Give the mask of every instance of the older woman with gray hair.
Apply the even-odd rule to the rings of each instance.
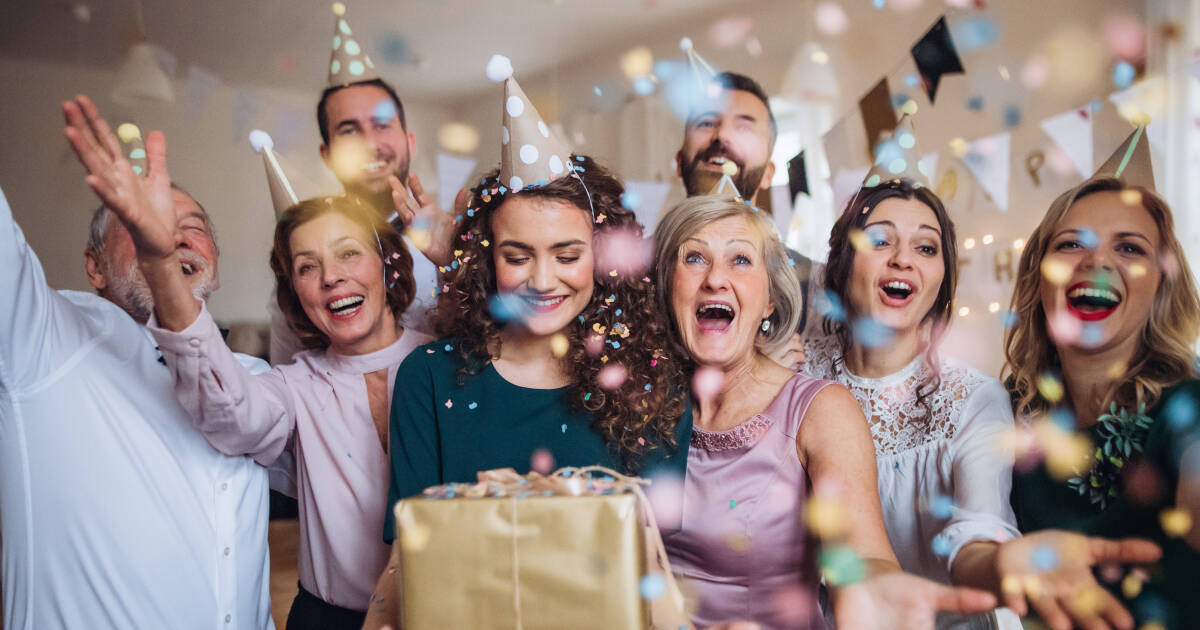
[[[708,195],[691,198],[664,214],[655,233],[655,259],[660,306],[669,314],[673,354],[684,359],[693,377],[692,401],[695,424],[690,446],[679,523],[664,526],[664,541],[673,563],[694,594],[693,621],[700,627],[748,620],[773,628],[824,628],[818,601],[817,533],[824,544],[820,562],[834,594],[834,616],[841,626],[858,628],[931,627],[936,610],[977,611],[995,605],[992,596],[978,591],[950,588],[901,572],[886,535],[875,480],[875,461],[872,440],[860,407],[844,386],[785,369],[767,355],[787,343],[800,316],[801,291],[770,218],[739,199]],[[805,498],[815,488],[813,502]]]

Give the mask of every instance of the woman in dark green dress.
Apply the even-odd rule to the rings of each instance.
[[[1005,335],[1007,383],[1019,417],[1039,447],[1018,456],[1011,501],[1021,530],[1069,529],[1095,536],[1152,539],[1162,550],[1162,560],[1127,572],[1114,567],[1097,573],[1110,592],[1073,600],[1054,600],[1060,585],[1070,582],[1071,553],[1045,554],[1043,564],[1064,566],[1060,579],[1009,586],[1039,591],[1033,599],[1044,619],[1058,627],[1068,627],[1066,616],[1087,618],[1088,607],[1101,598],[1118,597],[1142,628],[1200,629],[1200,525],[1200,474],[1200,383],[1196,373],[1193,349],[1200,331],[1200,300],[1182,249],[1175,236],[1170,208],[1155,192],[1139,129],[1097,176],[1058,197],[1027,242],[1020,264],[1012,305],[1017,321]],[[1108,620],[1113,626],[1130,627],[1130,619]]]
[[[557,467],[599,465],[648,477],[666,469],[683,478],[692,423],[680,388],[682,368],[664,352],[667,336],[665,315],[655,308],[655,290],[648,275],[649,251],[634,213],[622,206],[623,184],[590,158],[571,154],[549,129],[512,78],[505,82],[502,166],[483,177],[453,235],[453,263],[444,268],[433,325],[441,340],[414,350],[398,369],[391,409],[391,479],[389,505],[440,483],[475,482],[477,471],[502,468],[546,473]],[[396,622],[393,569],[382,574],[366,628]],[[383,528],[386,541],[397,537],[390,510]],[[400,555],[397,541],[389,567],[395,567]]]

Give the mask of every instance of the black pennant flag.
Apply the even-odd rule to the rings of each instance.
[[[789,181],[789,189],[791,197],[794,200],[799,193],[810,194],[808,184],[805,161],[805,152],[802,150],[801,152],[789,160],[787,164],[787,169]]]
[[[944,15],[933,26],[911,49],[912,56],[922,79],[922,83],[931,103],[935,102],[935,97],[941,75],[963,73],[963,68],[946,25]]]

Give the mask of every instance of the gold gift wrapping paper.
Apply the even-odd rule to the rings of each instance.
[[[649,627],[646,601],[639,595],[639,583],[645,573],[646,550],[637,497],[631,493],[594,496],[542,496],[444,499],[414,498],[398,502],[395,511],[401,543],[400,594],[404,630],[463,628],[506,630],[574,629],[641,630]]]

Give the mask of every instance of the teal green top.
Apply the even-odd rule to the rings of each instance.
[[[1200,554],[1179,538],[1170,536],[1162,529],[1159,516],[1161,511],[1174,507],[1182,454],[1200,438],[1200,380],[1189,380],[1165,390],[1158,403],[1147,414],[1153,421],[1146,434],[1143,454],[1135,454],[1122,470],[1127,481],[1131,470],[1144,471],[1134,493],[1129,487],[1121,488],[1103,509],[1063,481],[1054,480],[1041,464],[1026,472],[1015,472],[1011,500],[1020,531],[1029,532],[1049,528],[1067,529],[1109,538],[1136,537],[1151,539],[1163,548],[1163,559],[1149,570],[1150,580],[1134,600],[1124,602],[1140,625],[1156,620],[1172,630],[1200,629]],[[1096,445],[1104,444],[1097,425],[1089,428],[1089,436]],[[1119,582],[1109,588],[1121,599]]]
[[[572,407],[566,397],[567,388],[534,389],[517,386],[505,380],[490,363],[459,386],[457,374],[457,351],[452,341],[441,340],[413,350],[398,368],[390,416],[391,479],[388,505],[422,492],[426,487],[455,482],[475,483],[477,471],[510,467],[523,474],[531,471],[531,459],[536,451],[545,450],[553,457],[553,467],[602,465],[624,472],[619,453],[591,428],[592,414]],[[675,433],[676,447],[650,449],[642,459],[638,473],[648,477],[668,469],[682,479],[686,471],[687,449],[693,428],[690,406],[678,422]],[[395,538],[392,510],[388,510],[385,518],[384,539],[389,542]]]

